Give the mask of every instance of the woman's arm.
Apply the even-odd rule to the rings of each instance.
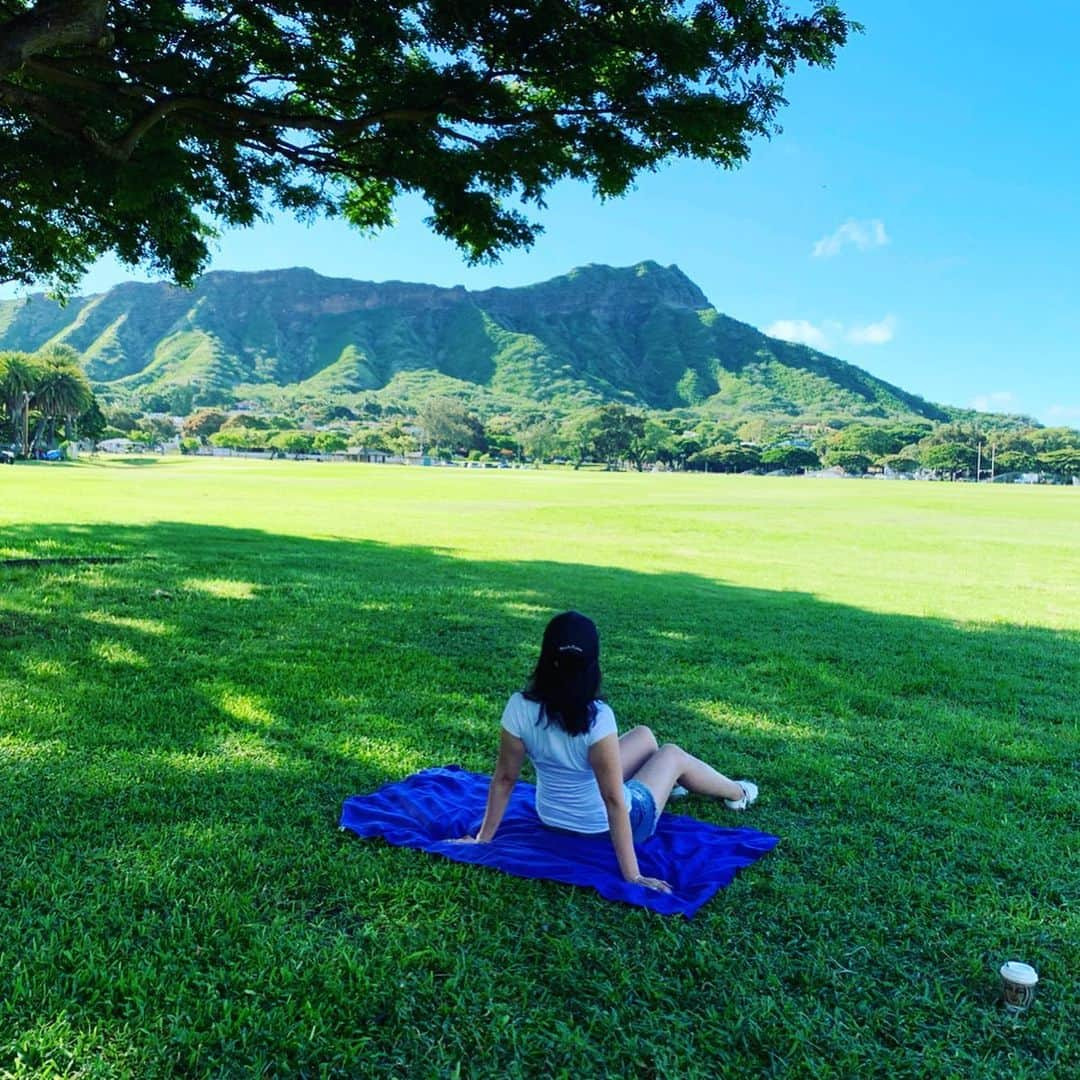
[[[492,840],[504,815],[509,799],[518,778],[525,755],[524,742],[504,729],[500,729],[500,748],[494,773],[489,788],[484,818],[476,837],[463,837],[463,841],[486,843]]]
[[[595,774],[608,817],[609,831],[621,873],[626,881],[633,882],[658,891],[670,891],[670,886],[666,882],[641,875],[634,847],[629,817],[624,795],[622,765],[617,734],[613,733],[598,740],[589,750],[589,760]]]

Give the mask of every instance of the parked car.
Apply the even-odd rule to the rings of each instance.
[[[5,449],[0,449],[0,464],[4,464],[13,465],[15,462],[15,455],[11,450]]]

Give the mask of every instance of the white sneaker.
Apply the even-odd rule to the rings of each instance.
[[[742,798],[735,800],[724,800],[725,804],[729,809],[739,811],[744,810],[757,799],[759,790],[757,785],[750,781],[746,780],[735,781],[743,789],[743,794]]]

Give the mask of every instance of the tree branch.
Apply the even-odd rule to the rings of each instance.
[[[47,61],[31,58],[25,62],[24,69],[45,81],[68,87],[88,93],[109,95],[119,101],[123,98],[145,102],[149,95],[147,89],[118,82],[110,82],[106,83],[70,72]]]

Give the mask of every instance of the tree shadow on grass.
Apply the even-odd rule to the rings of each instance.
[[[720,727],[721,716],[734,723],[731,740],[744,743],[747,724],[764,744],[792,740],[860,740],[871,753],[878,724],[906,722],[905,744],[923,754],[944,740],[953,761],[958,741],[981,759],[1037,763],[1039,743],[1074,717],[1068,687],[1076,685],[1080,636],[1030,627],[974,626],[863,611],[800,594],[732,587],[690,574],[651,574],[548,562],[513,563],[463,562],[432,548],[389,547],[371,542],[296,539],[256,531],[176,524],[137,527],[87,526],[8,528],[5,539],[22,553],[42,552],[43,566],[0,567],[7,595],[0,629],[10,661],[30,676],[43,659],[42,689],[63,670],[68,711],[100,721],[70,728],[77,740],[131,740],[140,748],[192,749],[223,719],[283,712],[274,720],[252,721],[274,729],[327,730],[368,708],[413,749],[426,748],[447,703],[459,711],[463,693],[489,709],[476,730],[489,730],[490,708],[527,675],[543,623],[552,612],[572,605],[593,614],[603,630],[607,695],[627,722]],[[420,693],[426,712],[406,717],[406,694]],[[118,559],[117,563],[52,565],[57,558]],[[132,717],[157,721],[144,727],[116,716],[122,700]]]
[[[878,969],[879,995],[902,990],[912,966],[938,962],[942,948],[970,949],[973,924],[987,956],[1021,940],[1046,970],[1076,962],[1065,913],[1069,832],[1075,811],[1077,635],[1028,627],[974,626],[864,611],[797,594],[734,587],[689,574],[653,574],[564,564],[462,561],[432,548],[287,537],[251,530],[164,523],[142,526],[41,526],[7,529],[4,542],[27,553],[122,558],[118,563],[0,567],[0,867],[17,902],[7,934],[40,942],[37,973],[55,981],[57,958],[74,949],[93,989],[122,1013],[121,995],[88,969],[115,973],[107,942],[130,960],[154,940],[140,986],[165,986],[165,1004],[183,1008],[194,979],[215,980],[226,997],[245,981],[270,995],[262,968],[308,950],[336,971],[340,945],[378,924],[386,937],[377,954],[391,979],[394,956],[503,904],[542,920],[577,905],[619,940],[646,918],[554,886],[486,879],[477,898],[448,887],[477,873],[373,845],[346,843],[332,831],[342,798],[435,763],[490,770],[502,701],[528,674],[546,618],[567,606],[587,611],[602,628],[606,693],[624,728],[643,722],[735,775],[759,779],[764,795],[750,823],[783,836],[782,848],[733,887],[741,892],[738,912],[716,902],[702,914],[718,929],[716,942],[665,928],[685,979],[726,962],[726,944],[752,925],[756,952],[786,957],[749,973],[761,992],[797,999],[820,994],[842,1012],[857,1007],[826,964],[842,952],[848,970],[859,965],[855,942]],[[265,1038],[275,1061],[301,1067],[303,1055],[271,1023]],[[27,1024],[35,999],[9,987],[9,1021]],[[382,991],[371,990],[360,1011],[406,1019]],[[692,799],[684,811],[715,821],[731,820],[717,804]],[[210,1010],[193,1023],[203,1033],[227,1022]],[[249,1066],[258,1047],[235,1047],[236,1067]],[[56,930],[58,904],[82,920]],[[488,928],[496,948],[514,928]],[[982,978],[958,961],[957,980]],[[282,1005],[281,1032],[297,1019]],[[215,957],[215,940],[234,953]]]

